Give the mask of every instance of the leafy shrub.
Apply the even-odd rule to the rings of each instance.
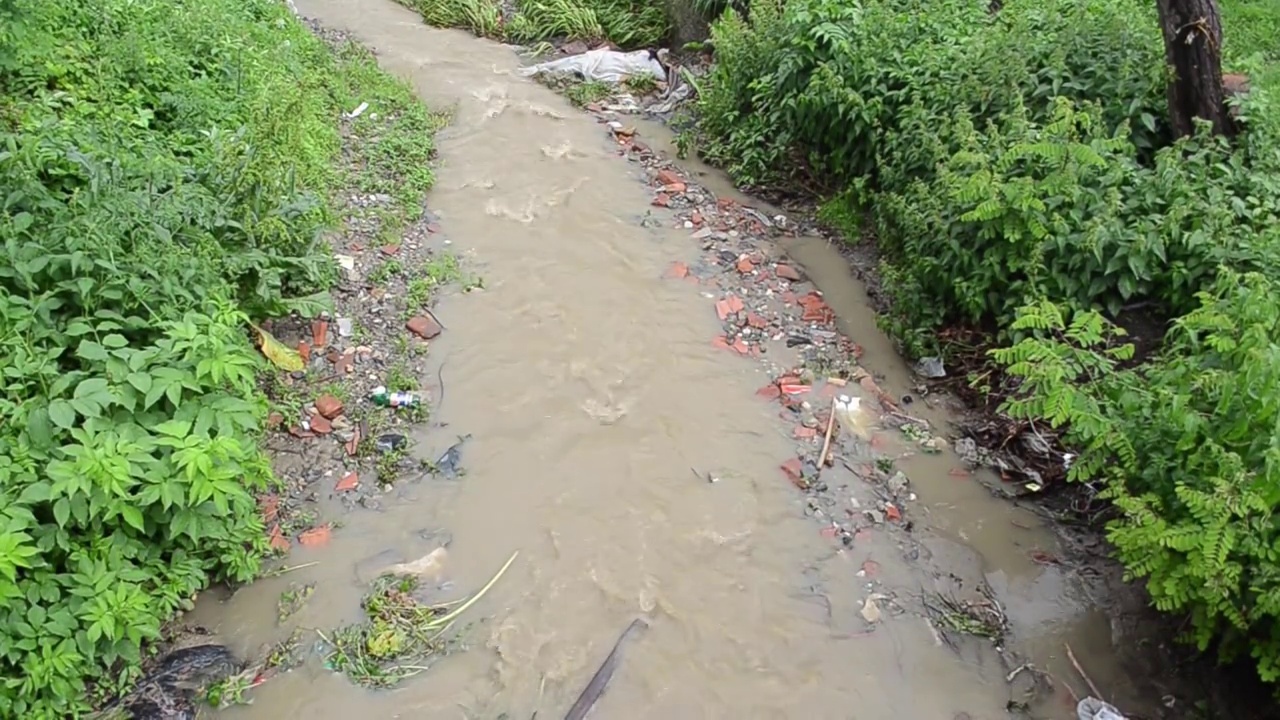
[[[1179,314],[1195,307],[1198,290],[1211,283],[1221,264],[1258,271],[1275,271],[1280,227],[1280,172],[1262,172],[1275,161],[1248,162],[1248,152],[1233,152],[1224,140],[1204,135],[1158,150],[1151,165],[1142,165],[1132,144],[1122,134],[1108,134],[1096,108],[1074,109],[1062,99],[1053,119],[1042,127],[1015,113],[981,134],[961,117],[952,134],[961,149],[940,164],[933,179],[912,181],[904,192],[870,193],[878,234],[901,243],[894,253],[898,269],[917,284],[896,291],[910,327],[934,326],[947,319],[978,323],[990,317],[1007,326],[1018,307],[1043,296],[1078,308],[1103,307],[1115,317],[1126,304],[1157,297],[1161,310]]]
[[[608,40],[623,48],[652,47],[660,43],[668,30],[666,17],[661,4],[632,0],[516,0],[514,13],[507,16],[500,0],[398,0],[418,12],[428,25],[466,29],[479,36],[514,42],[528,43],[555,39],[582,40],[593,42]]]
[[[368,58],[340,62],[276,0],[94,0],[61,4],[17,0],[0,11],[18,19],[0,37],[14,40],[0,57],[0,343],[0,608],[0,716],[58,719],[81,714],[91,701],[125,688],[136,676],[141,645],[211,580],[247,581],[255,576],[265,543],[253,496],[273,479],[257,443],[267,407],[255,380],[262,365],[246,334],[246,318],[314,303],[300,296],[326,286],[335,271],[320,235],[332,218],[325,201],[335,181],[339,110],[353,106],[351,81],[373,67]],[[414,189],[431,182],[428,169],[405,177]],[[430,136],[417,138],[420,153],[430,154]],[[398,108],[421,126],[424,112]]]
[[[1067,438],[1080,453],[1069,474],[1074,481],[1098,481],[1123,515],[1109,526],[1109,537],[1131,577],[1144,578],[1156,608],[1190,616],[1190,636],[1202,651],[1218,640],[1223,657],[1230,659],[1243,652],[1254,657],[1261,677],[1270,683],[1280,679],[1280,576],[1275,548],[1280,537],[1273,515],[1280,502],[1280,451],[1276,431],[1280,408],[1280,310],[1275,283],[1260,273],[1242,275],[1226,270],[1211,288],[1199,294],[1199,307],[1176,321],[1157,361],[1125,370],[1117,364],[1132,355],[1132,346],[1116,345],[1117,331],[1095,311],[1078,311],[1068,324],[1062,308],[1046,302],[1023,309],[1013,327],[1033,334],[994,355],[1023,385],[1023,393],[1005,406],[1012,415],[1067,428]]]
[[[710,159],[725,162],[737,180],[749,185],[777,179],[785,158],[798,153],[807,168],[830,186],[861,180],[892,190],[916,176],[928,173],[954,149],[930,137],[946,129],[958,113],[967,113],[979,129],[1023,105],[1034,122],[1050,118],[1056,95],[1079,101],[1106,101],[1103,120],[1110,131],[1129,121],[1136,146],[1155,148],[1163,139],[1163,91],[1159,30],[1151,10],[1136,3],[1017,0],[993,16],[982,4],[956,0],[911,0],[907,2],[828,0],[762,0],[752,3],[750,23],[729,13],[712,27],[718,60],[698,112]]]

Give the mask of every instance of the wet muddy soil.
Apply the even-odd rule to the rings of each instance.
[[[279,573],[234,592],[206,593],[190,619],[212,629],[244,659],[287,643],[296,660],[252,677],[251,704],[225,710],[229,717],[562,717],[569,711],[625,627],[642,617],[649,629],[631,640],[594,712],[609,718],[1071,718],[1089,673],[1107,699],[1136,716],[1160,716],[1162,695],[1121,661],[1114,618],[1093,598],[1100,582],[1069,557],[1042,516],[993,497],[949,440],[949,404],[926,393],[878,329],[865,291],[837,249],[805,224],[736,192],[710,169],[668,161],[670,136],[658,125],[577,110],[554,92],[514,73],[521,61],[511,49],[457,32],[430,28],[389,0],[303,0],[298,11],[373,47],[384,68],[409,80],[429,107],[452,114],[438,138],[438,180],[423,218],[390,244],[359,220],[380,198],[352,195],[346,232],[333,245],[349,268],[332,319],[276,326],[282,340],[311,345],[309,373],[279,382],[297,401],[271,440],[288,493],[263,503],[283,557]],[[334,629],[390,617],[361,600],[369,594],[402,610],[412,594],[430,618],[486,587],[486,592],[398,682],[377,683],[336,659]],[[376,387],[395,385],[422,393],[421,410],[383,408],[368,399]],[[379,587],[377,577],[397,565],[417,578],[410,589]],[[367,653],[386,652],[389,633],[362,635]],[[413,300],[413,282],[433,278],[428,301]],[[486,585],[516,552],[501,580]]]

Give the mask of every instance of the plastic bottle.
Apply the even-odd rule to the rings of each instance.
[[[394,408],[403,407],[415,407],[421,404],[421,397],[415,393],[405,392],[389,392],[386,387],[379,386],[372,391],[370,398],[377,406]]]

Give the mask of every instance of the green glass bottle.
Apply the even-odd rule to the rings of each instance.
[[[386,387],[379,386],[372,391],[370,398],[377,406],[394,408],[403,407],[415,407],[421,404],[421,397],[415,393],[405,392],[389,392]]]

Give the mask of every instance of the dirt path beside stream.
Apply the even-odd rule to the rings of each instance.
[[[458,32],[424,27],[413,13],[387,0],[301,0],[298,11],[371,46],[386,69],[410,80],[428,106],[453,113],[438,137],[438,181],[428,200],[430,230],[409,238],[410,247],[452,248],[484,289],[445,296],[433,311],[445,329],[410,368],[435,404],[444,385],[447,400],[407,437],[409,457],[431,464],[461,436],[467,437],[457,478],[412,472],[382,493],[349,495],[338,490],[348,473],[342,437],[282,437],[302,447],[282,471],[312,478],[317,511],[332,523],[325,541],[295,546],[287,563],[306,566],[223,597],[205,596],[191,619],[213,629],[243,655],[302,630],[331,628],[356,621],[372,568],[449,547],[439,591],[450,599],[472,594],[517,550],[520,556],[457,630],[467,646],[390,690],[365,690],[323,663],[323,642],[297,668],[255,688],[253,704],[225,711],[232,718],[518,718],[563,716],[627,623],[642,615],[652,627],[632,644],[596,714],[609,718],[812,718],[998,720],[1022,702],[1032,718],[1073,718],[1068,684],[1083,695],[1085,685],[1062,654],[1067,643],[1114,703],[1138,714],[1150,706],[1116,661],[1109,618],[1089,598],[1086,577],[1060,560],[1054,536],[1037,516],[990,496],[945,441],[946,412],[913,395],[916,382],[876,327],[868,301],[838,252],[704,169],[692,176],[662,160],[663,130],[647,124],[619,136],[548,89],[512,73],[520,62],[511,49]],[[352,286],[367,289],[387,255],[346,238],[334,251],[354,259]],[[832,433],[832,466],[818,471],[834,397],[857,399],[855,418]],[[370,329],[370,354],[406,332],[396,320]],[[277,614],[279,598],[301,584],[315,589],[286,619]],[[359,364],[352,404],[380,379]],[[414,254],[404,256],[406,276],[430,272]],[[373,302],[363,289],[342,301],[348,304]]]

